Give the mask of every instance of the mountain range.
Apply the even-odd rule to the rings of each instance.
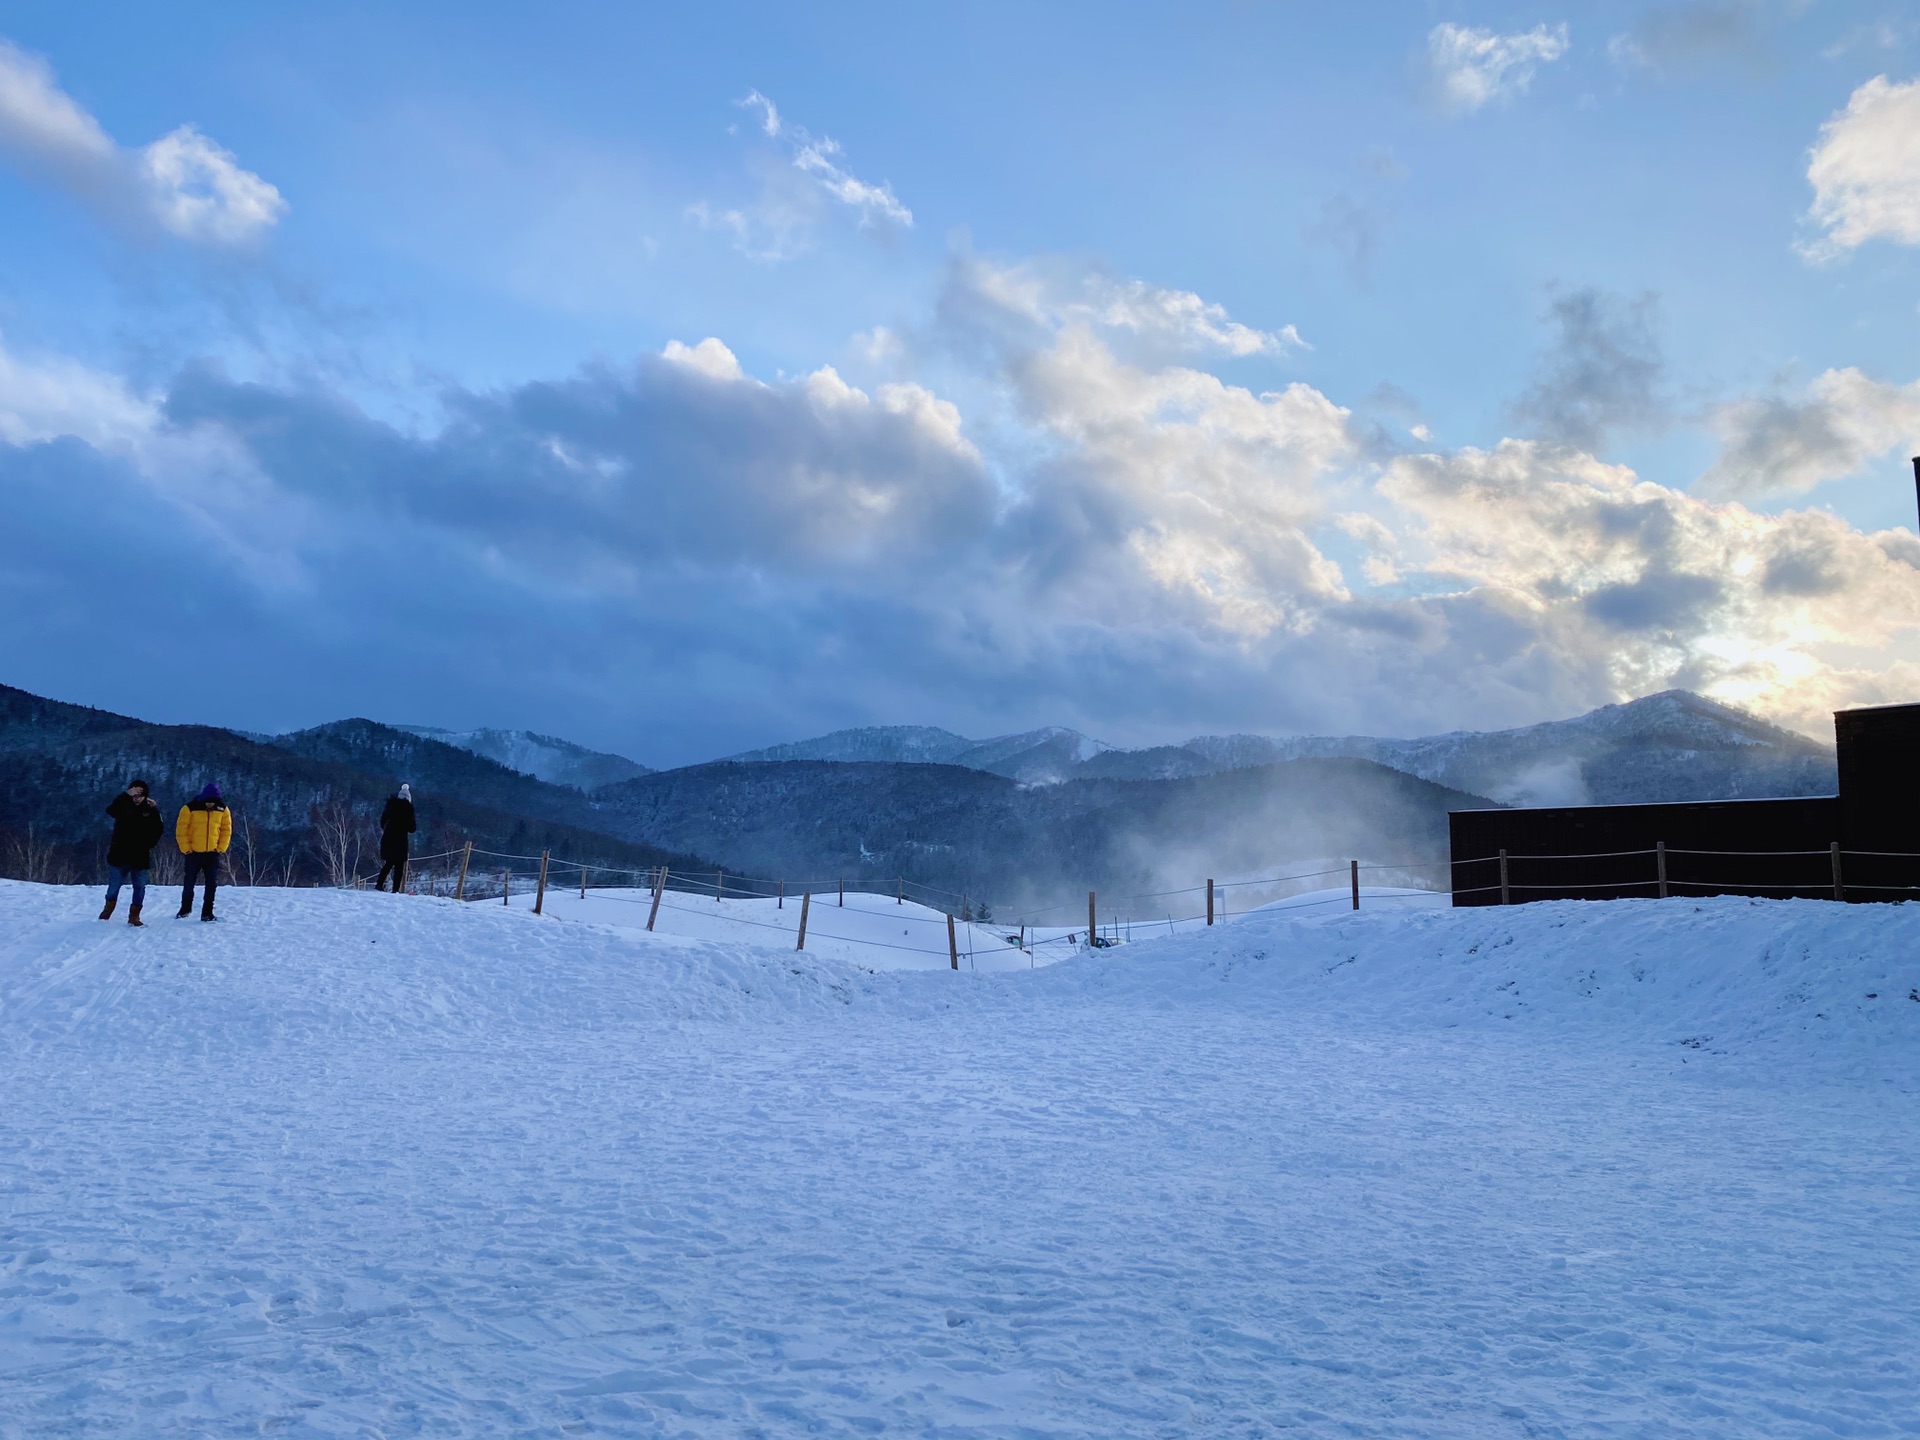
[[[144,773],[170,808],[210,777],[222,782],[258,853],[249,865],[295,879],[321,878],[314,818],[328,804],[346,805],[364,829],[383,798],[404,778],[421,804],[420,852],[464,843],[524,855],[547,849],[569,859],[636,870],[663,863],[680,873],[717,871],[884,886],[898,878],[1008,906],[1085,890],[1150,890],[1263,872],[1306,859],[1349,856],[1433,871],[1445,858],[1447,811],[1503,803],[1600,803],[1832,793],[1833,751],[1732,708],[1677,690],[1546,725],[1410,739],[1363,737],[1201,736],[1177,746],[1121,750],[1060,726],[978,741],[933,727],[868,727],[664,772],[533,731],[443,730],[351,719],[271,737],[198,726],[162,726],[0,687],[0,870],[91,874],[99,865],[101,805],[135,773]]]
[[[1510,804],[1606,804],[1832,793],[1837,784],[1833,749],[1730,706],[1676,689],[1565,720],[1489,732],[1462,731],[1422,738],[1199,736],[1184,743],[1132,750],[1114,747],[1061,726],[979,741],[935,728],[904,726],[853,729],[728,757],[734,761],[883,761],[958,765],[1032,784],[1081,779],[1173,779],[1218,774],[1299,759],[1367,759],[1444,786],[1473,792]]]

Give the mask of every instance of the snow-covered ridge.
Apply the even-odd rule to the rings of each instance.
[[[419,726],[398,725],[393,728],[441,742],[493,760],[513,770],[551,783],[589,790],[652,772],[650,768],[622,756],[594,751],[563,739],[526,730],[485,728],[457,731]]]
[[[728,757],[739,762],[806,760],[950,764],[1002,774],[1026,783],[1051,783],[1068,777],[1075,767],[1114,748],[1068,727],[1055,726],[978,741],[933,727],[889,726],[843,730],[812,739],[755,750]]]
[[[883,727],[841,732],[733,757],[739,760],[882,760],[955,764],[1004,774],[1031,784],[1079,778],[1162,779],[1217,773],[1299,759],[1354,758],[1370,760],[1456,790],[1517,804],[1580,804],[1832,793],[1835,782],[1832,749],[1727,705],[1676,689],[1568,719],[1487,732],[1458,731],[1429,737],[1205,735],[1177,744],[1128,751],[1061,726],[981,741],[922,727]]]

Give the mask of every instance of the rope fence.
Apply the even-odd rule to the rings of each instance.
[[[1298,902],[1288,908],[1312,910],[1341,903],[1360,909],[1363,873],[1407,875],[1432,871],[1433,865],[1349,864],[1339,867],[1105,897],[1088,891],[1084,928],[1076,923],[1078,901],[1039,906],[999,920],[967,894],[896,877],[890,886],[868,879],[771,879],[717,870],[707,873],[611,866],[541,854],[493,851],[471,844],[407,859],[407,890],[467,902],[497,900],[507,905],[532,890],[534,913],[543,913],[550,888],[647,909],[646,929],[654,930],[662,912],[793,935],[798,950],[812,939],[924,956],[938,953],[938,929],[945,928],[949,965],[960,969],[959,925],[967,926],[966,954],[976,956],[975,928],[983,928],[1036,963],[1039,952],[1105,947],[1131,940],[1136,927],[1148,934],[1214,924],[1228,917],[1228,891],[1275,890],[1346,874],[1350,893]],[[810,923],[814,900],[844,908],[848,891],[870,898],[893,898],[901,910],[892,918],[909,927],[935,927],[934,944],[909,944],[842,933]],[[725,900],[772,900],[781,911],[794,901],[799,913],[795,924],[728,911]],[[1140,914],[1141,907],[1186,897],[1204,897],[1204,908],[1175,906],[1158,915]],[[1371,901],[1424,900],[1444,892],[1422,885],[1416,893],[1370,896]],[[355,889],[379,883],[383,871],[354,875]],[[692,902],[712,899],[713,910]]]
[[[977,926],[1036,961],[1040,954],[1129,943],[1137,928],[1145,936],[1213,925],[1228,918],[1228,893],[1278,890],[1344,876],[1348,883],[1332,895],[1302,889],[1237,911],[1266,908],[1302,911],[1444,901],[1501,904],[1606,893],[1666,898],[1682,893],[1827,894],[1844,901],[1849,890],[1920,898],[1920,867],[1914,867],[1914,884],[1883,884],[1845,876],[1848,860],[1920,862],[1920,852],[1844,851],[1837,842],[1825,850],[1729,851],[1671,847],[1661,842],[1651,847],[1588,853],[1517,854],[1504,850],[1450,861],[1453,876],[1475,865],[1497,866],[1498,879],[1483,885],[1362,885],[1363,876],[1429,877],[1438,865],[1347,862],[1344,866],[1106,897],[1088,890],[1084,913],[1077,899],[1036,906],[999,920],[967,894],[897,878],[887,887],[868,879],[770,879],[742,874],[609,866],[540,854],[489,851],[472,845],[408,859],[409,891],[464,901],[497,900],[506,906],[532,889],[534,913],[543,913],[550,888],[647,909],[645,928],[653,931],[662,912],[791,935],[801,951],[811,939],[923,956],[939,954],[937,930],[945,928],[949,965],[960,969],[959,925],[968,926],[966,953],[974,957]],[[844,907],[848,891],[872,899],[892,898],[901,909],[892,918],[907,926],[935,927],[929,946],[838,933],[811,923],[814,905]],[[1668,873],[1672,857],[1749,862],[1826,861],[1820,879],[1689,878]],[[1638,861],[1651,857],[1653,873],[1598,880],[1517,877],[1514,867]],[[770,900],[783,912],[791,902],[798,912],[794,923],[756,918],[725,907],[726,900]],[[1141,914],[1143,905],[1204,896],[1204,902]],[[353,879],[357,889],[377,879],[371,874]],[[910,898],[920,907],[929,915],[904,908]]]
[[[1769,897],[1831,898],[1844,904],[1850,891],[1920,897],[1920,864],[1890,866],[1880,862],[1917,862],[1920,852],[1847,850],[1836,840],[1823,849],[1739,850],[1698,849],[1657,842],[1650,848],[1580,854],[1521,854],[1503,848],[1489,854],[1454,858],[1452,897],[1499,895],[1499,904],[1526,903],[1514,897],[1524,891],[1544,899],[1590,892],[1609,892],[1623,898],[1630,892],[1651,892],[1652,898],[1669,898],[1677,892],[1754,893]],[[1607,871],[1593,863],[1636,859],[1652,857],[1652,874],[1621,873],[1600,881],[1532,872],[1532,879],[1517,878],[1515,868],[1576,863]],[[1705,877],[1671,874],[1669,859],[1739,861],[1736,867],[1692,866],[1693,870],[1735,870]],[[1476,866],[1496,866],[1496,881],[1466,887],[1458,883],[1464,871]],[[1909,883],[1884,884],[1889,869],[1906,872]]]

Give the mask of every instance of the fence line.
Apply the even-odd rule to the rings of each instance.
[[[1844,849],[1838,840],[1821,849],[1727,851],[1673,847],[1662,841],[1647,849],[1581,854],[1516,854],[1506,849],[1451,861],[1455,874],[1468,865],[1498,866],[1498,883],[1471,887],[1451,886],[1452,897],[1499,892],[1501,904],[1514,903],[1514,892],[1523,891],[1565,895],[1569,892],[1653,890],[1657,898],[1670,898],[1674,890],[1695,889],[1713,893],[1757,892],[1794,897],[1829,896],[1836,902],[1845,902],[1848,890],[1920,896],[1920,884],[1891,885],[1848,879],[1846,860],[1920,860],[1920,852],[1857,851]],[[1643,878],[1621,878],[1584,882],[1544,882],[1515,880],[1512,867],[1520,864],[1607,860],[1651,855],[1655,857],[1654,874]],[[1747,880],[1720,878],[1683,878],[1670,875],[1667,862],[1671,856],[1746,861],[1815,860],[1826,862],[1820,873]]]
[[[1445,896],[1457,905],[1462,897],[1500,893],[1500,903],[1527,903],[1520,894],[1654,891],[1664,899],[1676,890],[1825,892],[1842,901],[1846,890],[1920,896],[1920,886],[1848,882],[1843,877],[1844,859],[1920,860],[1920,852],[1844,851],[1836,843],[1825,850],[1739,851],[1682,849],[1661,843],[1649,848],[1587,853],[1523,855],[1506,852],[1448,861],[1449,871],[1476,864],[1501,866],[1499,883],[1364,897],[1370,906]],[[970,923],[996,931],[1031,957],[1048,947],[1078,947],[1083,927],[1087,942],[1096,948],[1131,938],[1132,928],[1211,926],[1226,913],[1215,909],[1229,890],[1294,885],[1346,874],[1351,891],[1288,903],[1290,895],[1268,903],[1290,911],[1339,906],[1362,909],[1362,876],[1389,872],[1404,876],[1438,868],[1437,862],[1363,863],[1355,860],[1342,867],[1107,897],[1108,920],[1099,921],[1097,893],[1088,892],[1087,926],[1077,925],[1078,899],[1026,909],[1001,920],[974,919],[975,902],[968,894],[895,877],[890,890],[897,903],[926,895],[960,903],[928,906],[946,912],[939,917],[901,912],[897,920],[939,927],[964,914]],[[796,928],[725,911],[724,899],[774,899],[783,907],[790,894],[805,907],[815,898],[844,900],[848,884],[844,878],[797,880],[714,872],[675,872],[669,867],[612,866],[540,855],[495,852],[470,845],[408,860],[410,871],[459,858],[457,881],[452,866],[414,874],[413,883],[437,895],[452,881],[454,898],[494,899],[491,886],[497,878],[501,900],[510,904],[515,862],[540,866],[544,878],[556,867],[576,874],[583,899],[590,887],[614,902],[651,906],[648,929],[660,909],[695,917],[704,914],[737,924],[793,936]],[[1812,882],[1687,879],[1667,874],[1668,857],[1750,860],[1831,860],[1832,874]],[[1656,873],[1646,878],[1560,883],[1514,878],[1515,864],[1624,860],[1655,856]],[[799,927],[799,948],[807,938],[935,957],[940,949],[835,934],[815,922]],[[1146,902],[1202,894],[1208,897],[1204,913],[1156,918],[1119,915]],[[1026,933],[1040,918],[1065,912],[1068,922],[1047,927],[1063,932],[1045,937]],[[884,899],[887,893],[871,878],[853,881],[855,895]],[[664,902],[666,897],[714,897],[715,908]],[[655,891],[646,899],[603,893],[613,887]],[[596,885],[595,877],[631,878],[631,887]],[[491,874],[470,867],[475,860],[506,862]]]
[[[584,898],[593,876],[631,878],[631,888],[654,891],[647,899],[603,893],[606,887],[594,886],[605,900],[650,907],[647,929],[652,929],[661,908],[692,917],[707,916],[785,935],[797,933],[785,925],[727,912],[718,903],[726,898],[776,898],[782,906],[789,890],[795,891],[805,907],[816,894],[838,895],[844,905],[845,881],[766,879],[715,869],[711,885],[697,872],[673,872],[670,867],[637,868],[602,865],[552,856],[493,851],[471,845],[408,859],[412,888],[440,896],[451,880],[454,899],[493,900],[491,881],[497,875],[502,903],[511,903],[514,861],[538,866],[542,878],[534,906],[537,914],[554,867],[574,872]],[[1258,878],[1110,897],[1109,905],[1133,905],[1140,901],[1207,892],[1210,901],[1206,913],[1164,918],[1171,932],[1178,927],[1215,924],[1214,893],[1232,887],[1271,886],[1323,878],[1344,872],[1335,868],[1267,878]],[[969,957],[979,955],[970,929],[981,926],[1032,958],[1043,948],[1080,945],[1081,926],[1051,927],[1067,933],[1044,936],[1027,934],[1030,919],[1076,901],[997,921],[970,917]],[[1133,926],[1156,929],[1162,919],[1110,914],[1104,925],[1098,921],[1096,895],[1090,891],[1087,942],[1095,948],[1130,939]],[[954,908],[971,911],[970,899],[964,892],[946,891],[896,877],[893,886],[895,900],[903,904],[909,889],[961,900],[938,918],[905,912],[891,919],[949,928],[950,963],[959,963],[951,935]],[[939,949],[843,935],[806,924],[804,915],[798,928],[797,948],[804,948],[806,937],[923,956],[938,956]],[[1353,908],[1359,908],[1358,877],[1361,871],[1404,871],[1422,866],[1353,863],[1347,867],[1355,879]],[[663,902],[667,893],[682,897],[713,895],[717,908]],[[1332,896],[1291,907],[1305,909],[1348,902],[1344,896]],[[473,860],[507,862],[490,874],[484,864],[475,870]],[[457,859],[460,865],[435,872],[432,863]],[[885,896],[880,889],[856,888],[855,894]],[[373,876],[355,875],[356,888]],[[855,881],[856,886],[873,886],[873,881]]]

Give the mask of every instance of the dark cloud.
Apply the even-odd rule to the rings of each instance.
[[[1608,627],[1623,631],[1693,631],[1699,629],[1703,613],[1722,597],[1722,583],[1706,575],[1654,571],[1634,581],[1601,586],[1585,596],[1581,604],[1588,615]]]
[[[1783,535],[1766,562],[1761,585],[1768,594],[1781,596],[1816,597],[1835,593],[1845,586],[1846,576],[1841,558],[1831,536],[1823,534]]]
[[[1660,73],[1702,64],[1718,64],[1750,69],[1764,68],[1771,60],[1770,31],[1775,20],[1767,0],[1694,0],[1690,3],[1659,5],[1644,12],[1626,34],[1615,37],[1609,48],[1616,60]]]
[[[1667,416],[1663,390],[1665,367],[1657,332],[1657,298],[1650,293],[1629,299],[1589,287],[1557,295],[1548,311],[1557,336],[1537,367],[1536,379],[1512,406],[1514,422],[1535,436],[1591,451],[1598,449],[1613,431],[1659,425]]]
[[[1324,198],[1304,230],[1304,238],[1310,243],[1330,249],[1341,259],[1354,282],[1363,286],[1370,283],[1386,222],[1384,214],[1370,202],[1345,192],[1338,192]]]
[[[1723,441],[1723,450],[1701,481],[1702,492],[1721,496],[1770,495],[1809,490],[1824,482],[1855,473],[1875,457],[1894,449],[1904,457],[1920,444],[1920,382],[1903,386],[1875,380],[1855,368],[1823,372],[1801,397],[1750,396],[1718,408],[1711,417]]]

